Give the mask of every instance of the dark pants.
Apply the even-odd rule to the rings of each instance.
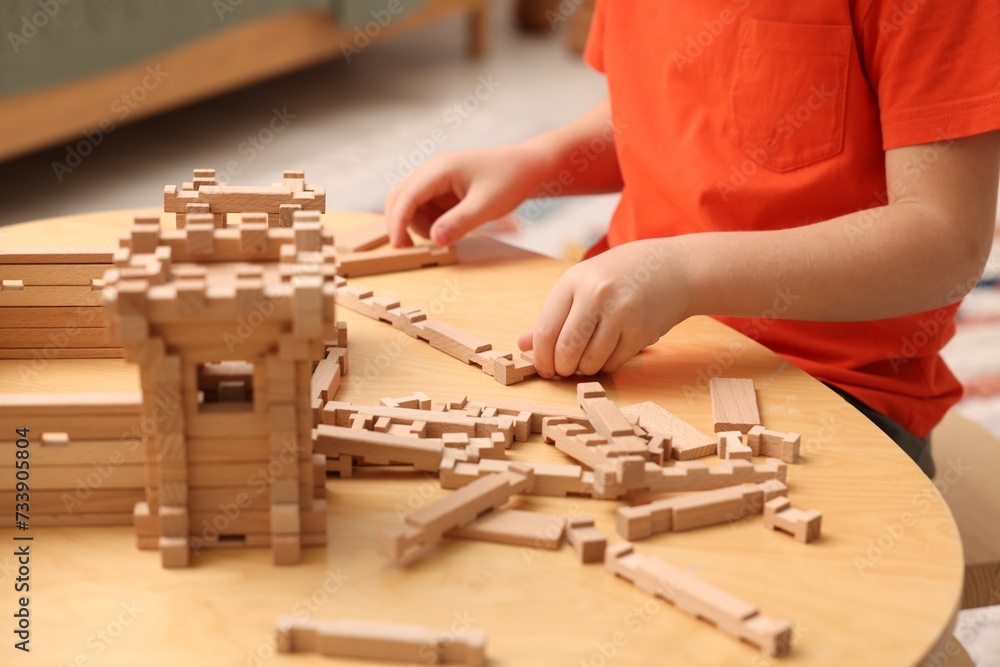
[[[933,479],[935,472],[935,465],[932,457],[930,437],[920,438],[889,417],[872,409],[857,399],[835,387],[827,385],[863,414],[897,444],[920,468],[928,477]]]

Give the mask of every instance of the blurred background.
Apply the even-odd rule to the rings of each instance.
[[[0,25],[16,36],[0,55],[0,182],[4,199],[0,225],[87,211],[160,205],[163,186],[190,180],[192,168],[215,168],[223,182],[251,185],[274,183],[285,169],[305,169],[307,180],[327,187],[330,209],[380,211],[389,187],[436,152],[514,142],[572,119],[607,94],[603,78],[580,60],[593,0],[215,0],[180,0],[169,3],[131,3],[121,0],[53,5],[47,14],[36,1],[18,0],[0,4]],[[511,219],[493,224],[491,233],[546,254],[575,259],[603,233],[617,197],[530,201]]]
[[[276,182],[284,169],[304,169],[308,181],[327,187],[329,209],[380,212],[387,189],[431,156],[444,151],[514,142],[573,119],[607,94],[604,79],[580,60],[594,0],[174,0],[168,3],[119,1],[5,0],[0,5],[0,171],[0,246],[3,225],[74,213],[161,205],[163,186],[190,180],[192,168],[215,168],[223,182],[252,185]],[[957,336],[944,352],[968,390],[959,410],[1000,436],[1000,255],[997,242],[986,276],[961,309]],[[617,196],[527,201],[512,217],[491,224],[485,233],[554,257],[577,259],[604,232]],[[1000,606],[962,613],[956,633],[981,665],[1000,665]]]

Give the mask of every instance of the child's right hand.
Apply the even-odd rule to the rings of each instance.
[[[452,244],[480,225],[508,214],[536,191],[545,177],[546,159],[524,144],[448,153],[432,157],[388,193],[385,206],[388,229],[392,245],[399,247],[413,245],[407,232],[408,228],[442,246]]]

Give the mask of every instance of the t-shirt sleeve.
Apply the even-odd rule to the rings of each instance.
[[[954,138],[1000,129],[1000,5],[997,0],[873,0],[862,19],[862,35],[864,66],[878,99],[883,135],[883,149],[888,149],[940,140],[943,135]]]
[[[606,0],[596,0],[592,19],[584,52],[584,59],[591,67],[600,72],[604,73],[604,32],[605,10]]]

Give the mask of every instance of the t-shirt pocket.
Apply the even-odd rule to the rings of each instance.
[[[843,149],[845,104],[850,53],[853,38],[850,26],[793,24],[747,19],[740,26],[738,57],[730,97],[728,133],[734,144],[758,162],[775,171],[782,172],[799,168],[834,156]]]

